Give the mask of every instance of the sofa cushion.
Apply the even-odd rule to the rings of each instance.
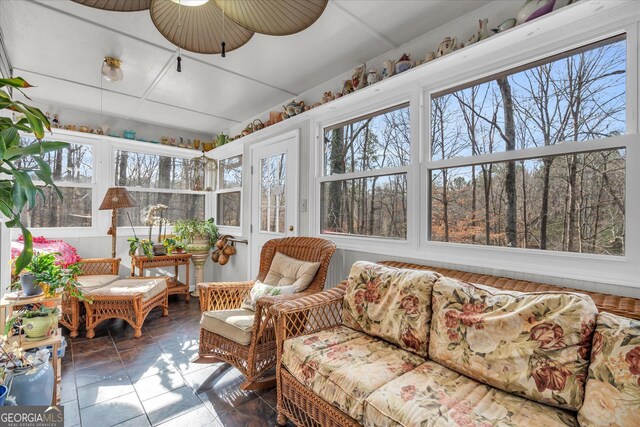
[[[277,251],[273,258],[268,272],[263,282],[272,286],[294,286],[297,292],[301,292],[307,288],[313,280],[320,265],[320,262],[308,262],[289,257]]]
[[[597,308],[589,296],[566,292],[526,293],[499,290],[443,277],[437,281],[434,287],[432,300],[434,315],[432,320],[429,353],[430,358],[465,375],[508,392],[514,393],[537,401],[577,411],[582,404],[591,338],[595,326]]]
[[[626,318],[607,313],[601,313],[598,317],[596,329],[593,338],[591,353],[591,358],[584,402],[578,414],[578,419],[582,427],[619,426],[635,426],[640,425],[640,321]]]
[[[482,384],[436,363],[429,361],[382,386],[371,394],[365,401],[363,422],[365,426],[377,427],[390,426],[437,426],[441,427],[454,426],[538,426],[553,427],[578,426],[575,415],[567,411],[525,399]]]
[[[82,286],[83,290],[86,289],[91,289],[97,287],[103,286],[111,283],[119,279],[119,275],[82,275],[77,278],[78,283]]]
[[[290,295],[297,292],[295,285],[287,286],[271,286],[258,281],[256,281],[250,291],[241,303],[241,308],[256,311],[256,304],[259,298],[263,296],[267,296]]]
[[[231,310],[220,310],[203,312],[200,324],[202,328],[220,335],[226,338],[234,341],[242,345],[249,345],[251,340],[251,335],[255,314],[253,311],[245,309],[233,309]]]
[[[331,329],[285,341],[283,350],[282,363],[293,376],[323,399],[332,404],[358,421],[362,421],[364,401],[368,395],[391,380],[413,369],[423,363],[424,359],[384,341],[374,338],[363,333],[341,326]]]
[[[142,294],[142,300],[147,301],[163,292],[167,289],[166,279],[162,278],[149,278],[131,279],[121,279],[113,282],[101,287],[85,290],[85,292],[92,297],[101,296],[133,296],[137,294]]]
[[[370,335],[384,339],[404,349],[426,357],[428,350],[429,326],[432,312],[431,307],[432,286],[440,275],[434,272],[394,268],[368,262],[360,261],[353,264],[349,277],[343,304],[343,323],[351,328],[363,331]]]

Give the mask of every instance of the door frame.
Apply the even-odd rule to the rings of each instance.
[[[287,201],[287,213],[293,208],[293,217],[292,224],[285,225],[286,229],[289,225],[294,225],[294,232],[290,235],[294,236],[299,234],[299,192],[300,172],[299,168],[300,158],[300,129],[296,129],[265,139],[255,143],[249,146],[249,161],[248,165],[250,170],[249,199],[250,199],[249,208],[249,260],[247,269],[250,280],[254,279],[251,270],[255,256],[259,258],[260,254],[257,251],[257,243],[254,236],[257,231],[258,224],[253,224],[253,218],[254,210],[260,209],[256,199],[259,194],[259,188],[254,188],[253,169],[256,151],[266,148],[269,146],[281,143],[288,143],[287,150],[287,184],[289,184],[289,178],[291,178],[291,188],[293,196],[293,200]],[[286,236],[290,236],[289,231]]]

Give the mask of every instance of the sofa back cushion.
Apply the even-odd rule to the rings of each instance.
[[[440,275],[434,272],[392,268],[369,262],[360,261],[353,264],[348,280],[343,305],[343,323],[352,328],[383,339],[411,352],[426,357],[428,352],[428,344],[429,326],[432,312],[431,307],[431,296],[433,285]]]
[[[578,419],[581,427],[620,426],[635,426],[640,425],[640,321],[626,318],[607,313],[602,313],[598,316],[596,330],[593,337],[591,352],[591,360],[586,388],[584,403],[578,414]]]
[[[526,293],[500,290],[486,286],[471,284],[442,276],[434,285],[432,301],[434,311],[431,326],[429,357],[453,370],[495,387],[539,402],[578,411],[583,399],[591,339],[596,324],[597,308],[589,296],[570,292]]]

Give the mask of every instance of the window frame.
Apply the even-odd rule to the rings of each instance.
[[[87,137],[78,135],[59,132],[61,129],[51,129],[54,131],[50,134],[45,134],[43,140],[52,141],[60,141],[77,145],[85,145],[91,147],[92,157],[91,162],[92,171],[90,183],[76,183],[65,181],[55,182],[57,187],[64,188],[86,188],[91,189],[91,215],[92,217],[91,226],[85,227],[28,227],[34,236],[42,234],[52,238],[63,237],[78,233],[87,234],[85,233],[97,234],[99,227],[99,221],[95,214],[100,204],[98,200],[99,190],[98,181],[100,148],[97,139],[97,135],[87,134]],[[17,229],[12,229],[11,234],[12,241],[22,233]],[[34,178],[33,183],[37,186],[45,186],[44,182]],[[33,138],[32,134],[20,132],[20,137]]]
[[[202,152],[190,149],[175,149],[175,147],[167,147],[156,144],[144,143],[134,145],[120,140],[116,140],[109,144],[109,152],[108,157],[110,166],[108,175],[109,179],[108,184],[105,189],[111,187],[115,186],[115,173],[116,151],[122,151],[133,152],[143,154],[178,158],[190,160],[201,156]],[[136,201],[135,193],[140,192],[203,195],[205,208],[204,219],[210,218],[212,213],[211,206],[211,191],[204,190],[198,191],[194,190],[150,188],[124,186],[131,194]],[[133,236],[133,232],[130,224],[126,224],[118,223],[118,235],[129,236]],[[148,230],[148,226],[134,226],[135,233],[139,235],[144,235]],[[173,233],[172,225],[168,225],[167,234]],[[211,177],[205,177],[205,189],[207,180],[211,180]]]
[[[373,243],[382,250],[393,252],[406,249],[407,245],[416,248],[418,243],[418,236],[414,229],[415,221],[417,214],[416,209],[419,205],[411,193],[417,182],[416,166],[420,151],[418,143],[418,120],[413,118],[419,116],[416,87],[411,86],[391,95],[375,93],[370,96],[371,102],[359,103],[342,109],[338,112],[331,110],[312,121],[311,128],[313,133],[312,140],[316,142],[312,150],[311,160],[309,197],[310,203],[310,234],[322,238],[328,239],[336,243],[339,247],[347,249],[360,250],[367,248]],[[357,178],[396,174],[405,172],[407,176],[407,234],[405,239],[400,239],[377,236],[367,236],[344,234],[321,233],[321,227],[321,195],[321,186],[323,182],[339,181]],[[324,130],[352,121],[382,113],[405,104],[408,105],[410,118],[410,165],[332,175],[324,175]]]
[[[243,189],[245,185],[250,185],[246,183],[246,166],[244,148],[242,144],[229,144],[215,149],[208,153],[210,157],[216,160],[217,168],[215,172],[212,195],[212,216],[216,219],[216,223],[220,234],[231,234],[237,236],[242,235],[245,214],[244,201],[244,193]],[[240,226],[230,226],[218,224],[218,194],[240,191]],[[229,189],[221,189],[219,179],[219,164],[221,160],[225,160],[237,156],[242,156],[242,186]]]

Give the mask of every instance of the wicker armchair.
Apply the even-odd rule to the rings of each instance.
[[[253,390],[275,386],[275,376],[266,373],[276,365],[276,350],[274,320],[269,310],[270,306],[289,300],[294,300],[323,290],[331,257],[335,251],[335,244],[325,239],[305,237],[295,237],[270,240],[262,247],[259,273],[256,280],[264,280],[270,268],[273,257],[278,252],[290,257],[309,262],[321,262],[313,280],[305,291],[296,294],[273,297],[262,297],[257,303],[251,333],[251,339],[247,346],[203,328],[200,331],[199,357],[195,362],[201,363],[223,361],[235,366],[247,379],[240,387],[245,390]],[[243,282],[201,283],[197,285],[200,293],[201,312],[238,309],[256,281]]]
[[[60,323],[70,330],[70,336],[73,338],[77,337],[81,319],[85,314],[85,310],[84,305],[76,298],[63,293],[62,302],[62,311],[60,319]],[[80,260],[79,265],[82,276],[99,275],[118,275],[121,258],[88,258]]]

